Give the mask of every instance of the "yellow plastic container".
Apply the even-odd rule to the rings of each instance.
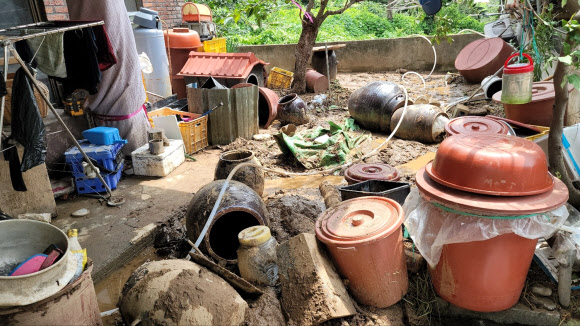
[[[531,141],[533,141],[536,139],[548,134],[550,129],[549,127],[537,126],[533,126],[541,130],[541,133],[533,135],[526,137],[525,138]]]
[[[269,88],[278,89],[285,89],[290,87],[292,83],[293,79],[293,73],[289,71],[277,67],[273,67],[269,74],[267,83]]]
[[[203,44],[203,48],[204,52],[221,53],[225,53],[227,52],[226,43],[226,38],[213,38],[215,39],[204,41]]]
[[[178,123],[186,151],[189,154],[194,153],[208,146],[207,129],[207,115],[202,117],[200,114],[191,113],[175,110],[168,108],[162,108],[148,113],[149,120],[154,128],[152,117],[158,116],[179,115],[183,119],[192,119],[188,121],[181,121]]]

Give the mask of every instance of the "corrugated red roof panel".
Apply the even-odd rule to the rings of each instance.
[[[216,78],[246,78],[251,72],[255,65],[259,64],[266,65],[267,63],[259,59],[252,53],[216,53],[194,52],[190,52],[188,60],[178,75],[194,77],[206,77],[210,76]]]

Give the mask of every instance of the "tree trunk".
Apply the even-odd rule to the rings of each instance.
[[[569,190],[569,203],[577,208],[580,207],[580,191],[573,186],[571,176],[569,176],[565,167],[564,159],[562,149],[563,148],[562,141],[563,128],[565,115],[568,102],[568,83],[562,86],[563,77],[570,73],[570,66],[558,61],[554,75],[555,101],[548,142],[549,160],[549,164],[551,172],[555,177],[559,177]],[[565,42],[569,44],[572,43],[567,36]]]
[[[388,8],[386,12],[387,18],[389,21],[393,21],[393,10],[389,8]]]
[[[295,52],[296,59],[294,73],[294,79],[292,91],[299,94],[302,94],[306,92],[306,82],[305,75],[312,53],[312,49],[316,41],[319,28],[322,23],[315,19],[314,23],[302,21],[302,31]]]

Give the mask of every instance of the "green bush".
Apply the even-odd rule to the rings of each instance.
[[[392,21],[387,20],[387,10],[384,3],[366,1],[355,5],[342,14],[328,17],[321,27],[317,38],[317,42],[360,40],[382,38],[405,37],[413,34],[430,35],[436,34],[438,25],[444,20],[447,24],[445,31],[451,34],[464,29],[471,29],[482,32],[484,23],[467,15],[479,11],[470,0],[464,0],[458,3],[454,2],[446,3],[438,14],[433,17],[427,17],[420,8],[394,13]],[[235,24],[231,22],[223,24],[224,19],[232,9],[227,6],[212,7],[215,19],[222,34],[230,39],[233,44],[245,45],[264,44],[284,44],[297,42],[301,32],[301,26],[298,8],[292,5],[282,4],[279,8],[270,14],[259,26],[254,20],[243,17]],[[223,3],[227,0],[214,0],[213,3]]]

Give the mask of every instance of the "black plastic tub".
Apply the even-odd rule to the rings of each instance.
[[[339,188],[341,195],[343,201],[359,197],[368,196],[377,196],[389,198],[395,200],[401,205],[403,205],[406,198],[410,192],[410,187],[409,183],[403,182],[372,180],[368,180],[366,181],[347,186],[344,186]]]

